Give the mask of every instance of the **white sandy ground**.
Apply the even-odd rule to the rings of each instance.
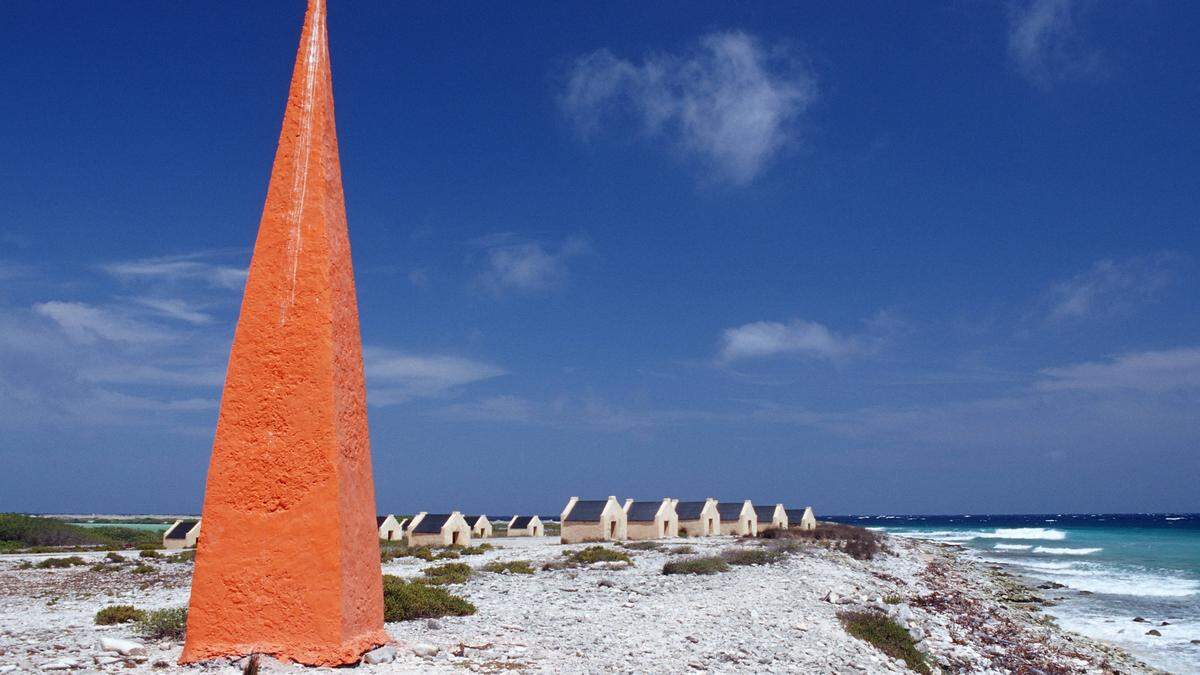
[[[387,624],[398,654],[394,663],[360,666],[358,672],[500,671],[521,669],[556,672],[806,672],[843,673],[904,671],[904,665],[845,633],[835,614],[857,606],[877,606],[903,621],[923,640],[918,645],[943,672],[1156,672],[1119,650],[1061,630],[1027,605],[998,599],[1029,594],[1010,579],[936,544],[889,538],[890,553],[865,563],[813,545],[772,566],[737,567],[717,576],[662,576],[662,563],[681,556],[652,551],[630,551],[635,564],[627,569],[584,568],[517,575],[478,572],[467,584],[447,588],[471,600],[479,609],[476,615]],[[18,563],[33,556],[4,556],[0,563],[0,672],[45,672],[46,665],[76,665],[81,672],[239,672],[230,662],[186,668],[175,665],[183,645],[176,642],[146,643],[147,655],[129,659],[100,649],[101,636],[140,640],[129,626],[93,626],[94,612],[108,604],[130,604],[147,609],[185,605],[191,565],[153,561],[159,574],[96,573],[82,567],[59,570],[17,570]],[[548,538],[491,539],[497,550],[460,559],[476,567],[494,560],[530,559],[536,567],[582,546],[565,547]],[[759,545],[723,537],[665,542],[695,547],[697,554],[714,554],[729,547]],[[386,574],[417,576],[429,563],[406,557],[383,566]],[[302,670],[299,666],[263,659],[262,671]],[[881,597],[898,595],[904,603],[887,605]],[[98,561],[103,554],[82,554]]]

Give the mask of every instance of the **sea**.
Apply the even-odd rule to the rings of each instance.
[[[1152,666],[1174,673],[1200,673],[1200,645],[1190,641],[1200,639],[1200,514],[1076,514],[927,516],[863,515],[825,518],[876,529],[898,536],[919,538],[960,546],[970,556],[1002,567],[1029,580],[1062,584],[1065,588],[1042,591],[1045,597],[1062,600],[1044,609],[1064,628],[1123,647]],[[1159,637],[1146,634],[1152,629],[1162,633]]]

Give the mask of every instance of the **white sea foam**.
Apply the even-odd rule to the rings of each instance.
[[[1026,540],[1062,540],[1066,538],[1066,533],[1060,530],[1044,528],[998,528],[990,533],[979,533],[978,537],[984,538]]]
[[[1032,549],[1034,553],[1050,554],[1055,555],[1090,555],[1102,551],[1102,548],[1064,548],[1038,546]]]
[[[1174,521],[1183,520],[1186,518],[1180,517],[1166,517],[1165,520],[1168,521]]]
[[[1103,563],[1082,561],[1041,561],[1034,559],[983,559],[987,561],[1017,566],[1031,576],[1061,583],[1073,589],[1095,593],[1144,597],[1183,597],[1200,595],[1200,580],[1138,568],[1130,569],[1114,567]]]
[[[994,549],[1001,550],[1028,550],[1032,548],[1032,545],[1026,544],[1012,544],[998,543],[993,546]]]

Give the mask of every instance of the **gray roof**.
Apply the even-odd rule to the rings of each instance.
[[[785,509],[789,522],[789,523],[794,520],[798,522],[802,519],[806,509],[803,508],[799,509]]]
[[[691,502],[678,502],[676,505],[676,513],[680,521],[689,520],[694,520],[699,519],[707,501],[693,501]]]
[[[718,503],[717,508],[722,520],[726,520],[735,521],[739,519],[744,505],[741,501],[734,503]]]
[[[573,522],[599,522],[603,511],[607,504],[607,500],[581,500],[577,501],[565,520]]]
[[[530,526],[533,516],[516,516],[509,527],[512,529],[526,529]]]
[[[417,524],[416,528],[412,528],[410,532],[422,534],[431,534],[440,533],[443,527],[452,515],[450,514],[428,514]]]
[[[630,506],[627,516],[627,520],[638,522],[648,522],[654,520],[663,502],[639,501],[635,501]]]
[[[484,519],[484,515],[469,515],[464,517],[468,525],[473,528],[479,525],[480,519]]]
[[[754,510],[758,519],[761,521],[765,520],[769,521],[773,519],[775,514],[776,505],[771,505],[767,506],[754,506]]]
[[[182,520],[170,529],[165,536],[166,539],[177,539],[181,540],[186,538],[188,534],[195,526],[199,520]]]
[[[377,516],[377,528],[382,526],[389,516]]]

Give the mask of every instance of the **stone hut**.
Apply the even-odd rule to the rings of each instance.
[[[750,499],[743,502],[724,502],[716,504],[720,515],[721,523],[720,534],[743,536],[757,536],[757,515]]]
[[[390,514],[385,516],[377,516],[377,527],[379,534],[379,539],[389,541],[397,541],[403,538],[404,534],[404,524],[393,515]]]
[[[624,540],[627,536],[627,524],[624,511],[614,496],[610,496],[605,500],[581,500],[577,497],[572,497],[561,514],[561,543],[566,544],[612,540]]]
[[[169,549],[194,548],[200,533],[201,520],[197,519],[181,519],[174,522],[163,535],[163,547]]]
[[[802,530],[815,530],[817,522],[811,506],[808,506],[802,509],[791,509],[785,510],[790,527],[797,527]]]
[[[758,531],[761,532],[770,529],[780,529],[784,530],[788,529],[789,521],[787,512],[782,504],[776,504],[772,506],[754,506],[758,525]]]
[[[515,516],[509,521],[507,529],[507,536],[513,537],[518,536],[526,536],[539,537],[544,535],[544,525],[537,515],[530,516]]]
[[[675,503],[672,499],[666,498],[658,502],[650,501],[636,501],[628,498],[623,508],[627,524],[627,534],[629,539],[643,540],[648,539],[670,538],[678,536],[679,520],[676,514]]]
[[[491,538],[493,535],[493,527],[486,515],[469,515],[464,517],[471,532],[473,538]]]
[[[471,529],[459,511],[446,514],[429,514],[425,512],[421,512],[414,517],[407,528],[407,542],[409,546],[469,546],[471,542]]]
[[[676,513],[678,530],[683,536],[692,537],[699,537],[714,536],[720,534],[720,524],[721,520],[716,500],[711,498],[701,501],[681,502],[677,500],[672,500]]]

